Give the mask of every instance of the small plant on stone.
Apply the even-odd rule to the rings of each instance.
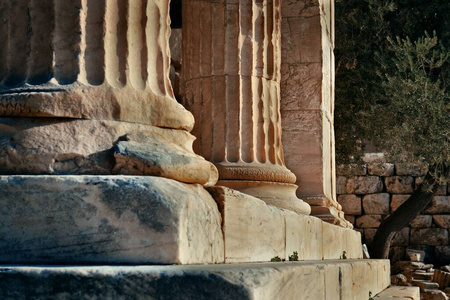
[[[289,261],[298,261],[298,252],[296,251],[294,251],[292,256],[291,254],[289,257]]]
[[[373,300],[375,299],[371,296],[373,295],[371,291],[369,291],[369,299],[367,300]]]
[[[347,260],[346,251],[343,251],[342,258],[343,259],[345,260],[346,258]]]
[[[274,262],[279,262],[284,261],[278,256],[276,256],[270,259],[272,260],[269,261]]]

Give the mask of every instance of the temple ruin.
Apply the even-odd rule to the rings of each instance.
[[[390,284],[389,261],[363,259],[361,236],[344,217],[341,205],[336,200],[333,124],[334,76],[334,0],[183,0],[178,23],[177,78],[173,85],[170,79],[171,53],[169,42],[171,35],[170,0],[0,0],[0,212],[2,225],[0,229],[0,294],[3,299],[14,299],[26,295],[31,299],[73,297],[176,299],[366,299],[385,290]],[[300,262],[269,262],[274,258],[287,261],[295,251]]]

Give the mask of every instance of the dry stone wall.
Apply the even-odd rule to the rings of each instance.
[[[363,243],[370,245],[378,227],[383,219],[396,210],[400,205],[406,201],[420,183],[427,170],[427,165],[375,163],[374,164],[362,165],[340,166],[337,171],[337,189],[338,201],[342,206],[345,213],[345,218],[363,235]],[[449,240],[450,218],[450,186],[441,185],[430,204],[423,213],[413,220],[411,224],[395,235],[391,245],[390,253],[391,263],[406,259],[406,249],[410,248],[426,250],[426,260],[438,264],[450,264],[450,245]]]

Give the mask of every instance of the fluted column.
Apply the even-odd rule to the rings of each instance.
[[[170,60],[169,55],[168,38],[170,34],[169,0],[15,0],[0,0],[0,116],[29,117],[60,117],[128,121],[168,128],[189,129],[193,126],[193,117],[174,98],[168,75]]]
[[[231,0],[209,1],[187,0],[183,2],[183,53],[182,84],[184,105],[195,115],[196,123],[193,133],[198,139],[195,148],[196,152],[213,162],[219,170],[219,185],[225,185],[259,197],[271,204],[301,213],[309,214],[311,207],[295,196],[295,175],[285,167],[281,141],[280,98],[280,29],[281,21],[279,0],[247,0],[235,1]]]

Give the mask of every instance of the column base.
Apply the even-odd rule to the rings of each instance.
[[[253,196],[262,200],[268,204],[276,207],[293,211],[300,214],[309,215],[311,212],[311,208],[309,204],[300,199],[296,195],[296,191],[298,187],[294,184],[286,183],[263,181],[253,181],[231,180],[219,180],[217,184],[219,186],[225,186],[239,191],[246,194]]]
[[[344,213],[340,204],[335,201],[329,199],[325,196],[313,196],[309,197],[304,198],[307,203],[311,205],[311,215],[315,216],[321,219],[326,222],[346,228],[353,228],[353,225],[344,218]]]

